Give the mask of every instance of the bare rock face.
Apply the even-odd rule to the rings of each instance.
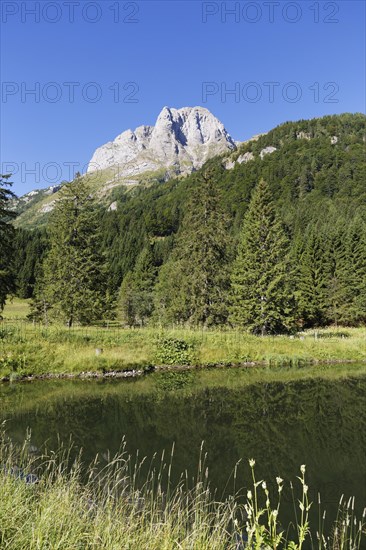
[[[268,146],[261,150],[260,155],[261,159],[263,159],[265,155],[271,154],[277,150],[277,148],[272,146]]]
[[[252,160],[254,160],[254,154],[251,152],[247,152],[238,157],[237,161],[239,164],[246,163]]]
[[[172,109],[164,107],[157,119],[155,126],[140,126],[134,131],[128,130],[119,135],[115,140],[104,145],[96,150],[88,166],[88,173],[112,167],[118,167],[118,174],[123,177],[134,176],[146,172],[164,169],[178,173],[188,173],[199,168],[210,158],[214,156],[236,148],[235,143],[220,121],[206,109],[201,107],[188,107],[180,109]]]

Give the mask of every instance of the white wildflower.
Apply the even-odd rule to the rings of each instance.
[[[277,478],[276,476],[276,481],[278,485],[281,485],[283,483],[283,479],[282,478],[278,476]]]
[[[249,464],[252,469],[255,465],[255,460],[253,459],[249,459]]]
[[[250,501],[252,498],[252,493],[249,489],[247,492],[247,497]]]
[[[274,518],[277,518],[278,514],[278,511],[277,510],[273,510],[273,512],[272,513]]]
[[[262,483],[262,487],[265,491],[267,488],[266,483],[264,480]]]
[[[302,474],[305,474],[306,467],[305,465],[301,465],[300,470]]]

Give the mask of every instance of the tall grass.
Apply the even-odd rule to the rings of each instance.
[[[163,456],[152,461],[145,482],[141,483],[140,472],[143,461],[132,461],[123,448],[102,467],[98,457],[86,468],[82,463],[82,457],[71,460],[70,448],[61,448],[56,452],[32,456],[28,438],[21,448],[17,448],[2,434],[0,446],[0,547],[13,550],[54,549],[113,549],[150,550],[191,549],[202,550],[279,549],[296,550],[311,548],[319,550],[360,550],[365,542],[365,515],[358,521],[355,516],[353,499],[341,503],[338,514],[329,533],[324,533],[323,512],[319,511],[319,526],[309,525],[310,504],[303,465],[298,480],[303,496],[295,503],[293,526],[283,527],[279,521],[281,510],[281,497],[284,481],[277,477],[277,495],[273,505],[265,481],[255,479],[254,461],[250,461],[253,479],[244,504],[234,494],[223,501],[216,500],[215,493],[211,491],[203,451],[199,462],[197,475],[192,487],[184,474],[176,487],[172,486],[170,476],[174,450],[167,459]],[[28,483],[25,474],[31,472],[38,477],[38,483]],[[235,485],[239,483],[234,470]]]

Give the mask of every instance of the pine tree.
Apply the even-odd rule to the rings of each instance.
[[[9,210],[9,202],[15,196],[9,188],[12,184],[9,182],[10,174],[5,175],[0,175],[0,313],[5,305],[7,295],[15,290],[14,279],[12,271],[11,259],[13,254],[13,246],[14,232],[13,227],[10,222],[15,215],[12,211]]]
[[[347,228],[342,237],[342,247],[343,253],[339,254],[337,258],[337,278],[339,287],[338,296],[338,319],[341,324],[350,325],[356,325],[366,322],[366,225],[363,217],[356,217]]]
[[[288,240],[276,212],[269,188],[265,181],[261,180],[254,191],[249,207],[244,219],[238,250],[238,254],[233,267],[231,282],[231,321],[234,325],[245,328],[253,333],[262,335],[278,333],[290,330],[294,323],[294,300],[291,286],[292,282]]]
[[[189,284],[185,269],[185,264],[182,260],[171,257],[160,269],[157,282],[154,293],[154,316],[156,321],[164,325],[173,325],[185,323],[189,320],[190,313]]]
[[[51,312],[53,317],[59,320],[66,320],[70,328],[75,321],[84,325],[101,318],[107,312],[105,260],[101,248],[101,234],[96,209],[87,187],[82,179],[77,179],[63,187],[52,217],[50,228],[50,249],[46,257],[43,267],[44,274],[42,283],[39,287],[35,303],[40,300],[44,303],[50,304],[52,308]]]
[[[133,274],[135,283],[136,303],[136,315],[140,325],[145,325],[152,315],[153,311],[153,294],[157,270],[154,264],[154,261],[152,245],[148,244],[141,252],[137,259]]]
[[[160,315],[160,320],[173,319],[177,322],[187,322],[192,325],[209,326],[224,322],[227,316],[227,299],[228,277],[227,267],[228,259],[228,244],[229,236],[227,230],[226,216],[221,207],[216,181],[213,173],[206,171],[196,182],[188,205],[171,259],[161,272],[157,289],[157,309]]]
[[[14,247],[15,256],[14,261],[14,272],[16,280],[16,293],[19,298],[33,298],[34,288],[36,284],[37,273],[43,260],[47,247],[47,239],[45,230],[41,231],[35,229],[31,231],[23,229],[17,228],[15,232]]]
[[[337,326],[341,321],[342,311],[346,305],[346,296],[341,274],[344,264],[348,265],[345,237],[345,230],[341,223],[334,224],[328,228],[328,250],[327,259],[329,263],[329,279],[327,287],[327,317],[326,324],[333,324]]]
[[[331,281],[332,277],[331,256],[329,236],[318,226],[307,231],[303,239],[302,245],[302,249],[295,259],[297,264],[296,289],[297,302],[301,325],[306,328],[315,326],[318,327],[326,324],[329,314],[329,306]]]
[[[130,270],[126,275],[123,280],[120,290],[118,304],[119,316],[123,322],[127,324],[130,327],[137,325],[136,310],[136,298],[135,283],[133,274]]]
[[[33,290],[33,298],[30,303],[30,312],[27,316],[28,319],[34,322],[39,322],[47,326],[49,325],[50,315],[52,312],[52,305],[49,300],[50,293],[45,284],[44,274],[43,269],[46,262],[42,262],[37,268],[35,272],[36,281]]]
[[[152,245],[149,244],[142,250],[137,259],[133,272],[129,272],[124,279],[120,291],[119,306],[122,319],[130,326],[137,325],[145,325],[152,315],[153,311],[153,294],[156,277],[156,268],[154,264]]]

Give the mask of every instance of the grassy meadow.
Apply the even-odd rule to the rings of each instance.
[[[21,299],[16,297],[6,302],[4,309],[1,315],[5,320],[26,320],[27,316],[30,312],[30,300]]]
[[[269,367],[287,366],[302,366],[308,363],[314,364],[313,371],[330,371],[324,366],[328,363],[358,363],[357,373],[366,374],[366,328],[335,328],[307,331],[295,336],[272,336],[260,337],[233,330],[198,330],[179,328],[170,329],[150,328],[128,329],[114,325],[109,327],[75,327],[71,329],[58,325],[48,326],[34,325],[26,320],[29,304],[24,301],[15,299],[6,306],[0,326],[0,379],[14,379],[32,375],[61,374],[77,375],[83,372],[102,373],[113,371],[147,370],[153,366],[176,366],[180,365],[207,366],[261,365]],[[354,366],[345,369],[354,372]]]

